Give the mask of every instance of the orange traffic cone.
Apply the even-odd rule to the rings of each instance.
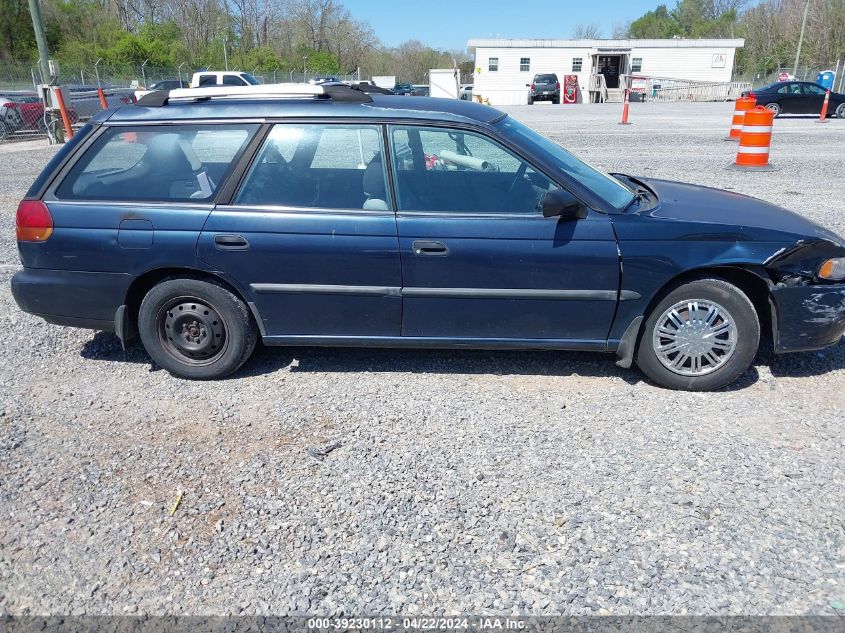
[[[828,123],[827,116],[827,112],[829,104],[830,94],[829,88],[826,92],[822,107],[820,115],[820,119],[816,122],[821,123]]]
[[[624,102],[622,119],[619,125],[631,125],[628,121],[629,109],[629,93],[630,91],[627,87],[624,92]]]

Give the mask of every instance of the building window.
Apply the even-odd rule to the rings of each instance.
[[[530,58],[525,57],[527,58],[521,58],[520,61],[520,71],[523,72],[528,72],[530,69]]]
[[[631,72],[641,72],[642,68],[642,58],[632,58],[631,63]]]
[[[573,58],[572,63],[572,72],[581,72],[582,70],[582,66],[583,58],[579,57],[575,58]]]
[[[497,57],[491,57],[488,61],[488,69],[490,72],[494,72],[498,71],[498,61],[499,61]]]

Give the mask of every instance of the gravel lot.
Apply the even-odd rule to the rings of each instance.
[[[635,371],[618,370],[609,356],[578,353],[518,353],[297,349],[262,349],[234,378],[213,384],[179,381],[154,367],[138,345],[125,353],[112,335],[51,326],[16,310],[7,282],[18,265],[12,230],[16,203],[53,151],[36,144],[0,147],[0,325],[7,341],[0,372],[0,612],[41,614],[488,613],[845,614],[845,432],[845,344],[819,353],[774,357],[765,352],[736,386],[714,394],[673,393],[650,385]],[[621,106],[525,106],[508,111],[600,167],[730,188],[784,205],[845,234],[845,120],[819,125],[809,118],[778,119],[772,157],[776,173],[742,173],[726,170],[736,146],[722,141],[729,127],[731,104],[631,104],[631,127],[617,126]],[[341,443],[320,461],[315,450]]]

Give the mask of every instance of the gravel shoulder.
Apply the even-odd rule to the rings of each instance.
[[[457,614],[842,614],[845,601],[845,432],[845,344],[817,353],[773,357],[764,351],[738,384],[714,394],[663,391],[599,354],[301,349],[262,349],[235,377],[216,383],[180,382],[152,365],[139,345],[124,352],[112,335],[52,326],[16,310],[8,281],[18,266],[13,227],[16,203],[55,149],[26,149],[4,153],[0,171],[0,322],[8,345],[0,358],[0,612],[16,614]],[[601,168],[732,188],[791,208],[845,234],[845,189],[842,177],[845,120],[817,126],[811,119],[778,119],[772,160],[779,172],[749,174],[724,170],[736,146],[721,140],[730,125],[730,104],[632,104],[632,127],[617,127],[619,108],[598,106],[514,107],[508,111]]]

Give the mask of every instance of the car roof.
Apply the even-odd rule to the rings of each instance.
[[[275,118],[345,118],[402,119],[467,123],[492,123],[504,118],[506,114],[491,107],[470,101],[427,97],[408,98],[394,95],[370,94],[371,102],[363,103],[334,101],[327,99],[256,98],[233,98],[171,103],[160,107],[129,105],[101,112],[91,120],[96,123],[143,122],[213,119],[233,120]]]

